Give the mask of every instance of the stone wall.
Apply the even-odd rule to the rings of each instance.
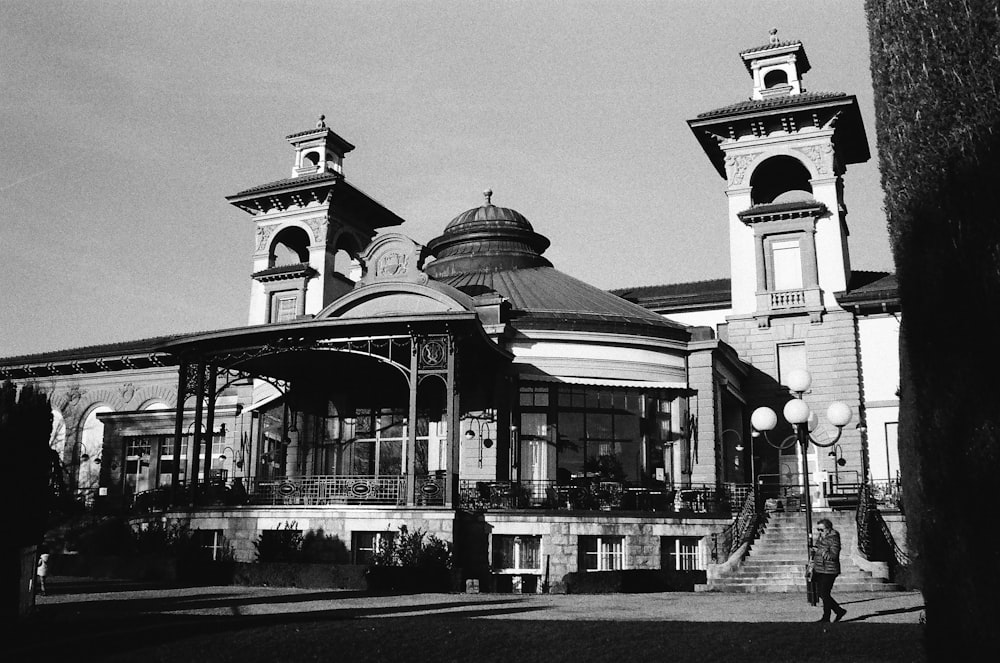
[[[234,507],[200,512],[187,516],[170,518],[171,522],[186,524],[192,529],[222,530],[227,542],[232,546],[236,561],[251,562],[257,558],[254,543],[260,536],[262,531],[288,527],[304,532],[322,529],[327,536],[337,536],[350,550],[353,532],[398,531],[399,525],[406,525],[411,532],[419,529],[451,543],[455,538],[455,512],[447,509],[408,510],[388,508],[381,509],[368,507],[332,510],[324,507],[269,508],[263,509],[252,507]]]
[[[710,534],[720,532],[731,520],[727,518],[676,518],[599,515],[591,516],[565,516],[548,512],[539,514],[521,513],[486,513],[484,524],[490,535],[488,544],[492,546],[492,535],[541,536],[542,582],[547,568],[550,591],[558,593],[565,590],[563,579],[566,574],[578,571],[579,536],[623,536],[625,541],[625,564],[628,569],[660,569],[661,536],[701,537],[700,551],[702,559],[707,560],[710,546]]]

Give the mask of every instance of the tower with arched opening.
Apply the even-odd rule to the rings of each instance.
[[[353,288],[360,274],[358,257],[362,248],[368,245],[379,229],[401,224],[402,219],[345,180],[342,159],[355,147],[328,128],[322,115],[316,127],[285,137],[296,152],[291,177],[251,188],[227,197],[227,201],[253,215],[256,233],[248,323],[252,325],[288,322],[302,316],[314,314]]]

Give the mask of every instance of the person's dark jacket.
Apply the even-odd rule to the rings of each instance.
[[[812,562],[813,572],[834,575],[840,574],[841,568],[839,559],[841,548],[841,542],[839,532],[832,530],[818,537],[815,543],[812,555]]]

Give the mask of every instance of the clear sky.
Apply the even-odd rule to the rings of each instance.
[[[813,69],[803,79],[808,90],[857,94],[873,155],[875,134],[863,0],[718,0],[475,2],[469,0],[412,2],[307,2],[0,0],[0,312],[0,357],[246,324],[254,234],[251,216],[227,204],[223,196],[290,175],[294,153],[283,137],[313,127],[321,112],[332,129],[357,146],[344,163],[347,179],[408,221],[399,229],[423,244],[438,234],[452,217],[481,203],[483,188],[494,189],[493,203],[519,210],[553,243],[546,255],[561,270],[605,289],[729,277],[725,182],[713,169],[685,122],[697,114],[749,98],[752,83],[737,53],[766,43],[769,29],[804,43]],[[869,163],[849,167],[845,180],[854,269],[892,270],[875,156]]]

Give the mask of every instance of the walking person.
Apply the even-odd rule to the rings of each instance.
[[[50,555],[44,548],[42,550],[38,560],[36,571],[37,589],[43,596],[47,594],[46,582],[46,578],[48,571],[48,566]]]
[[[833,622],[840,622],[847,610],[842,607],[830,595],[837,576],[841,573],[840,560],[841,542],[839,532],[833,528],[832,522],[826,518],[818,520],[816,529],[818,533],[812,552],[809,569],[817,591],[823,603],[823,615],[817,622],[830,622],[831,614],[835,615]]]

